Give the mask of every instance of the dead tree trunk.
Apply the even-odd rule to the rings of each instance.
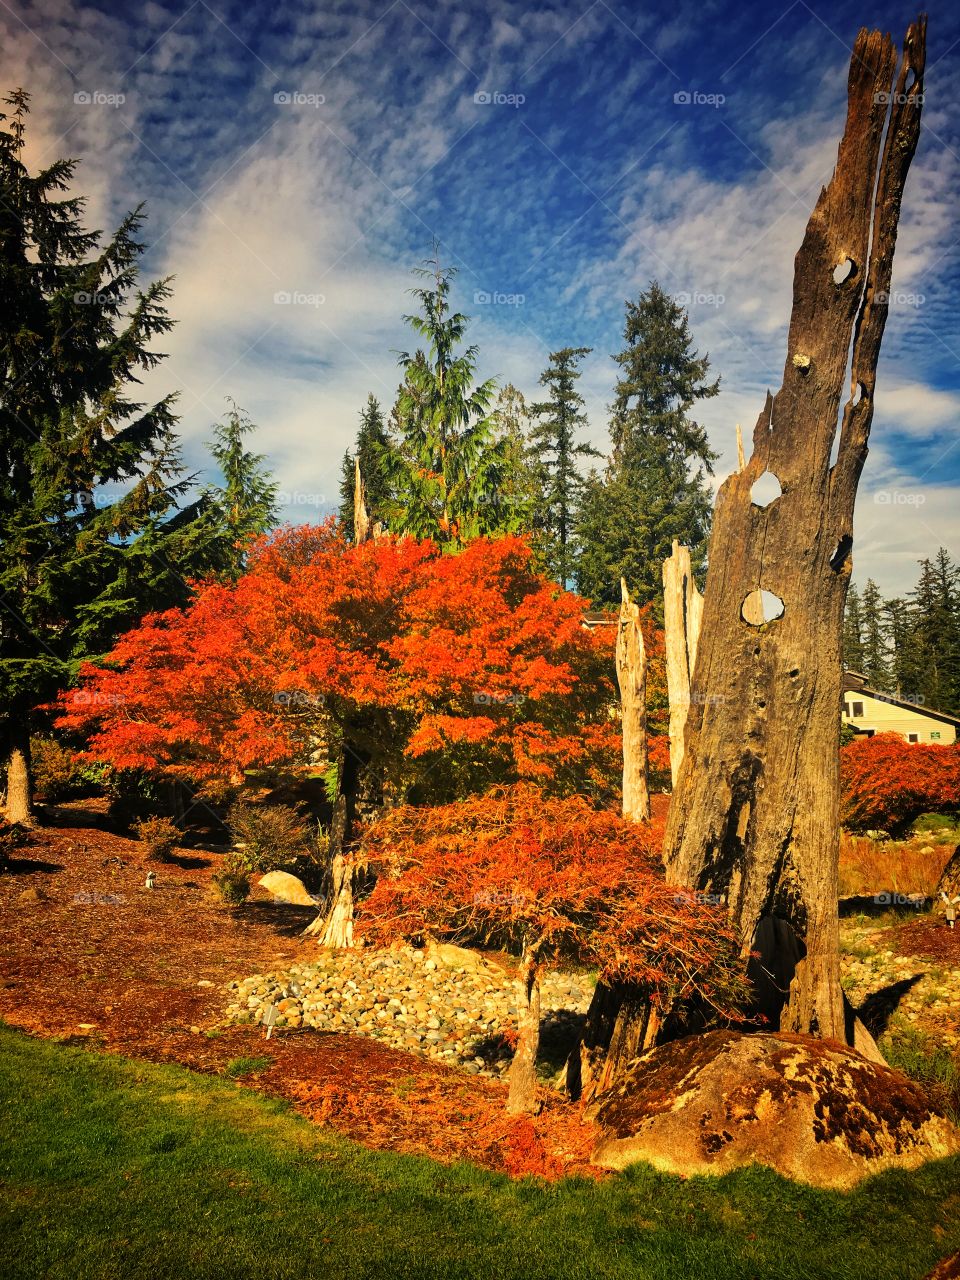
[[[509,1074],[509,1090],[506,1111],[513,1115],[534,1113],[537,1107],[536,1059],[539,1047],[541,1008],[541,1000],[538,957],[534,949],[524,952],[520,973],[522,1000],[518,1021],[518,1039]]]
[[[621,579],[622,600],[616,650],[616,671],[620,690],[623,750],[622,815],[629,820],[639,822],[650,818],[646,721],[646,658],[638,605],[631,602],[625,580]]]
[[[840,985],[837,880],[839,833],[839,750],[842,616],[851,569],[853,507],[872,420],[876,369],[885,322],[901,198],[919,133],[927,23],[921,17],[907,32],[899,75],[896,49],[888,36],[860,31],[849,71],[847,121],[833,178],[821,193],[795,261],[793,305],[782,388],[767,400],[754,432],[752,456],[719,490],[683,758],[671,806],[665,846],[668,879],[696,890],[723,896],[740,933],[744,955],[761,954],[751,965],[756,1007],[776,1028],[837,1038],[878,1059],[880,1053],[845,1001]],[[592,1047],[595,1077],[612,1084],[635,1049],[639,1010],[623,995],[617,1015],[599,1020],[609,1048],[601,1070],[596,1067],[597,1041]],[[751,488],[767,470],[778,479],[782,494],[763,508],[751,502]],[[763,590],[782,601],[782,616],[763,622],[759,594]],[[845,385],[850,390],[840,418],[837,461],[831,462]]]
[[[8,758],[6,770],[6,785],[5,814],[7,822],[28,826],[33,824],[34,818],[33,810],[29,730],[25,726],[19,730],[14,726],[10,725],[8,740]]]
[[[663,564],[664,624],[665,659],[669,706],[669,737],[672,781],[675,786],[684,752],[684,735],[691,697],[691,676],[694,668],[702,616],[703,599],[693,578],[689,548],[674,540],[671,555]]]
[[[760,951],[753,968],[757,1009],[782,1029],[822,1035],[875,1051],[865,1032],[859,1034],[840,987],[837,902],[841,625],[851,566],[853,507],[872,419],[876,368],[885,321],[901,196],[919,131],[926,20],[920,19],[908,32],[899,76],[895,46],[879,33],[859,32],[850,69],[847,123],[832,180],[822,191],[795,262],[794,292],[783,386],[765,405],[755,430],[751,458],[719,490],[711,543],[703,622],[684,759],[670,812],[665,851],[669,879],[725,898],[745,952]],[[751,488],[767,470],[778,479],[782,494],[763,508],[751,502]],[[761,590],[782,601],[782,616],[764,622],[755,610]],[[830,463],[845,386],[837,461]]]
[[[359,457],[355,461],[354,514],[354,543],[358,545],[367,540],[370,532],[370,522],[365,499],[365,491],[360,468]]]

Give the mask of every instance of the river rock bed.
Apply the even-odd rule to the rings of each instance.
[[[406,947],[387,950],[325,951],[315,962],[293,965],[282,971],[251,976],[228,984],[231,1000],[226,1012],[228,1022],[263,1024],[265,1011],[272,1005],[276,1015],[275,1032],[305,1028],[370,1036],[392,1047],[417,1053],[475,1074],[499,1078],[508,1071],[521,994],[518,982],[497,966],[474,961],[458,967],[430,957],[422,950]],[[562,1053],[578,1036],[592,995],[593,981],[584,974],[549,971],[541,977],[542,1052],[538,1072],[545,1081],[556,1075]]]

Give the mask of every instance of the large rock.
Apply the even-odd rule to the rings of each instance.
[[[280,901],[295,905],[316,906],[317,902],[308,892],[302,881],[297,877],[289,873],[280,871],[274,871],[266,874],[258,881],[259,885],[265,889]]]
[[[849,1188],[866,1176],[890,1167],[912,1168],[928,1160],[960,1153],[960,1131],[930,1101],[921,1087],[886,1066],[877,1065],[839,1043],[785,1034],[745,1034],[733,1031],[716,1031],[656,1047],[632,1062],[621,1085],[601,1096],[589,1111],[604,1133],[591,1159],[603,1168],[621,1169],[632,1162],[647,1161],[662,1170],[685,1175],[718,1174],[753,1163],[765,1164],[787,1177],[824,1187]]]

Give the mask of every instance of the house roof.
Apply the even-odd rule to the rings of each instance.
[[[866,677],[859,672],[847,671],[844,673],[843,694],[852,693],[907,710],[930,719],[960,727],[960,718],[907,700],[891,694],[872,689],[866,683]],[[848,681],[848,677],[854,677],[854,681]]]

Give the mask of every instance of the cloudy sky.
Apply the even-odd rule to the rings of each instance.
[[[722,378],[721,394],[703,409],[724,474],[732,467],[736,421],[751,429],[767,388],[780,385],[794,255],[820,188],[830,177],[844,117],[846,62],[859,25],[879,25],[900,39],[912,12],[887,3],[654,0],[640,9],[617,0],[534,5],[506,0],[452,4],[381,0],[358,4],[224,0],[147,3],[0,0],[0,86],[33,93],[29,160],[36,166],[63,154],[81,158],[76,188],[88,198],[88,224],[108,228],[141,199],[148,205],[146,272],[175,276],[169,358],[149,382],[151,394],[178,388],[187,462],[204,467],[203,443],[231,395],[254,417],[294,520],[315,520],[335,503],[339,464],[368,391],[390,406],[398,380],[396,351],[410,344],[400,316],[410,308],[410,270],[439,239],[444,257],[459,268],[456,302],[472,317],[483,377],[496,376],[532,396],[549,351],[564,345],[592,346],[583,375],[593,443],[603,449],[624,305],[653,279],[689,301],[695,340]],[[960,191],[960,13],[938,0],[931,10],[923,133],[907,190],[871,443],[856,519],[855,578],[874,576],[888,595],[913,585],[917,559],[945,545],[960,557],[960,254],[956,213]]]

